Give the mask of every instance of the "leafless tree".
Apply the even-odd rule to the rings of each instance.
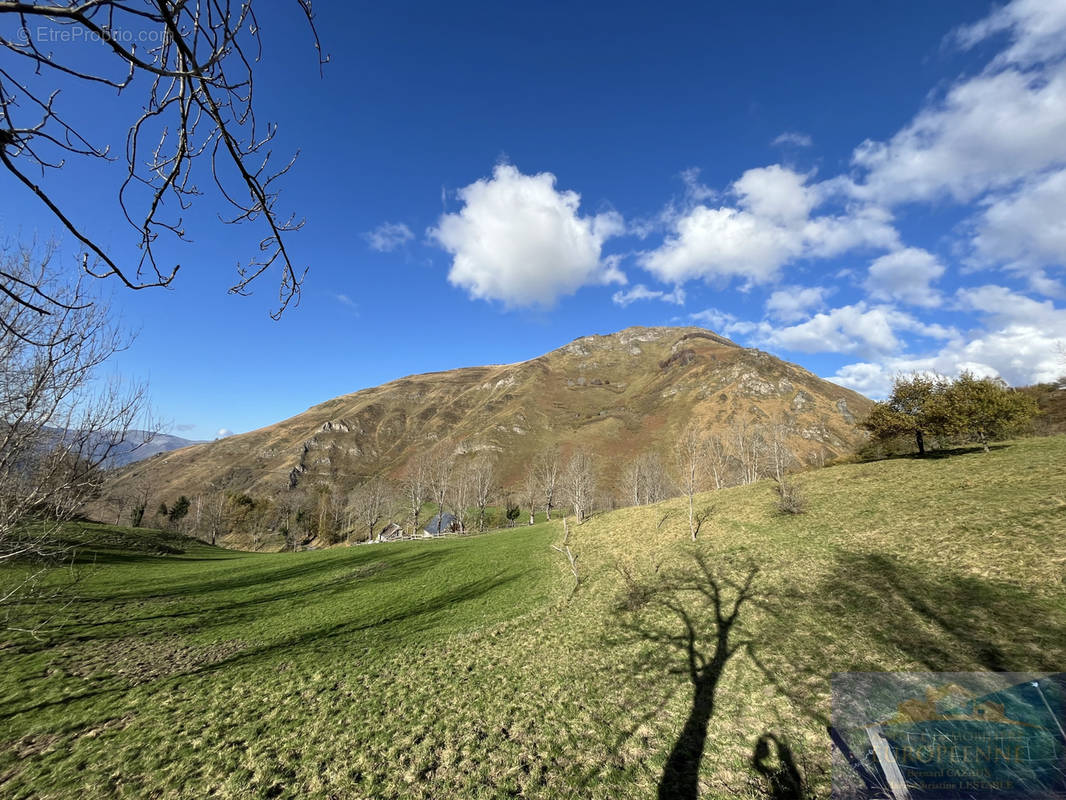
[[[208,496],[204,502],[205,508],[205,513],[198,516],[204,527],[204,533],[203,537],[213,545],[217,545],[219,537],[228,530],[232,521],[229,507],[233,488],[237,485],[237,476],[233,470],[229,470],[208,483]],[[303,492],[286,497],[290,505],[298,497],[303,499]]]
[[[643,481],[644,477],[642,473],[640,456],[630,462],[623,471],[620,482],[622,494],[628,504],[634,506],[642,505],[643,489]]]
[[[571,594],[575,593],[580,583],[580,577],[577,565],[577,557],[573,552],[570,546],[570,531],[566,516],[563,517],[564,530],[564,538],[560,546],[552,545],[552,548],[566,556],[570,569],[575,581]]]
[[[548,448],[539,454],[535,460],[535,467],[539,480],[541,496],[544,501],[547,521],[551,521],[551,512],[555,505],[558,484],[560,473],[560,458],[557,448]]]
[[[379,524],[390,513],[393,496],[392,489],[388,482],[381,476],[375,476],[351,492],[348,505],[361,527],[366,533],[366,541],[380,540]]]
[[[523,481],[521,499],[529,507],[529,525],[535,524],[535,513],[538,501],[540,497],[540,478],[535,464],[530,464],[527,468]]]
[[[133,527],[140,527],[153,490],[152,484],[147,474],[142,472],[127,482],[127,490],[130,500],[129,524]]]
[[[336,544],[347,537],[347,531],[342,530],[346,509],[345,496],[330,482],[325,482],[315,487],[318,497],[318,509],[316,531],[318,537],[326,545]]]
[[[623,471],[621,482],[623,492],[629,504],[638,506],[658,502],[669,497],[669,479],[659,457],[654,452],[644,452],[637,456]]]
[[[420,453],[411,458],[405,468],[401,481],[401,489],[412,526],[411,535],[417,535],[420,514],[424,503],[429,495],[428,480],[428,460],[424,454]]]
[[[115,516],[115,524],[119,526],[122,522],[124,514],[129,504],[130,500],[128,493],[120,491],[115,491],[104,498],[104,503]]]
[[[438,506],[437,527],[436,533],[443,533],[443,526],[445,510],[452,479],[452,475],[455,465],[454,448],[446,442],[442,442],[430,452],[427,458],[427,483],[431,499]]]
[[[704,484],[707,467],[707,442],[700,426],[693,420],[680,433],[674,445],[674,456],[677,482],[688,503],[688,519],[691,538],[696,539],[705,516],[695,508],[695,495],[701,491]]]
[[[478,531],[485,531],[486,509],[496,490],[496,480],[495,460],[483,455],[477,457],[471,466],[470,475],[473,500],[478,512]]]
[[[787,443],[788,429],[786,425],[782,423],[770,425],[766,433],[764,446],[767,464],[770,476],[779,484],[784,481],[786,473],[794,465],[795,457]]]
[[[276,498],[273,511],[274,522],[278,531],[284,536],[286,548],[295,552],[307,532],[308,508],[309,502],[306,490],[300,488],[286,490]]]
[[[579,449],[572,454],[561,475],[561,481],[563,492],[579,524],[583,522],[591,512],[596,489],[593,458],[587,451]]]
[[[741,484],[750,484],[757,481],[763,468],[763,459],[765,451],[765,443],[763,433],[760,426],[739,421],[734,427],[732,433],[732,444],[733,454],[739,466],[739,478]]]
[[[0,70],[0,164],[38,200],[82,246],[82,267],[90,276],[115,278],[131,289],[170,285],[180,267],[160,266],[153,247],[161,232],[186,241],[183,217],[210,177],[228,211],[219,217],[226,223],[262,222],[263,234],[256,254],[238,269],[232,293],[247,294],[253,281],[276,265],[280,269],[278,318],[290,302],[297,301],[304,272],[295,266],[286,247],[286,234],[302,227],[303,221],[279,212],[277,180],[291,168],[296,157],[276,168],[270,161],[276,124],[259,125],[253,102],[256,66],[262,53],[258,22],[250,0],[55,0],[51,2],[0,0],[0,16],[7,24],[0,34],[0,44],[12,55]],[[133,229],[141,257],[135,268],[115,262],[100,239],[76,222],[52,185],[40,180],[73,160],[112,162],[113,143],[98,140],[96,119],[75,120],[61,110],[59,79],[105,102],[136,84],[147,88],[144,96],[123,106],[131,115],[124,150],[124,177],[117,198],[118,209]],[[9,274],[0,274],[0,285],[16,302],[40,308],[40,297]],[[296,0],[322,64],[329,60],[321,54],[310,0]],[[82,44],[99,49],[103,57],[82,60]],[[48,45],[56,43],[66,48],[57,53]],[[148,43],[139,50],[135,41]]]
[[[450,492],[453,516],[457,527],[460,532],[466,532],[472,493],[474,489],[473,469],[469,463],[464,461],[455,465],[450,484]]]
[[[130,341],[115,327],[104,304],[92,303],[81,285],[66,286],[50,278],[51,249],[22,248],[2,255],[3,270],[31,295],[52,298],[52,313],[40,313],[10,294],[0,294],[0,564],[16,559],[32,559],[47,566],[66,554],[56,543],[57,525],[71,518],[100,488],[103,470],[136,427],[151,430],[156,424],[146,418],[146,386],[125,387],[116,380],[102,380],[98,374],[106,361]],[[33,582],[20,579],[0,586],[0,602],[32,589]]]
[[[712,434],[706,437],[706,443],[707,469],[713,481],[715,489],[723,489],[727,484],[728,480],[730,460],[728,447],[720,435]]]

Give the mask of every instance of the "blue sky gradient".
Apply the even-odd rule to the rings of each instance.
[[[256,73],[256,114],[280,125],[274,151],[301,155],[285,182],[280,206],[308,219],[288,243],[297,263],[310,266],[302,302],[274,323],[275,274],[264,275],[251,298],[227,296],[236,265],[255,249],[261,230],[219,225],[220,202],[209,191],[185,217],[192,244],[159,240],[162,263],[183,265],[172,289],[135,292],[107,285],[115,312],[140,335],[115,368],[150,380],[155,403],[180,434],[202,439],[270,424],[324,400],[411,373],[531,358],[579,336],[637,325],[701,324],[873,396],[881,396],[898,370],[968,368],[1019,383],[1048,380],[1066,369],[1057,347],[1066,339],[1066,5],[1059,0],[1019,0],[1000,6],[946,1],[935,3],[714,4],[552,3],[539,5],[315,3],[317,25],[330,60],[322,75],[296,4],[264,3],[259,10],[265,53]],[[123,165],[72,163],[44,178],[69,211],[117,260],[136,258],[135,241],[114,200]],[[57,84],[64,113],[120,149],[144,89],[136,83],[120,96]],[[8,240],[57,237],[63,266],[74,273],[78,251],[40,204],[5,174],[0,229]],[[107,59],[89,44],[56,43],[94,64]]]

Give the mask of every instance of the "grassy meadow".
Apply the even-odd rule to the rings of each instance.
[[[559,520],[477,536],[294,553],[256,554],[221,550],[167,534],[97,525],[68,533],[85,541],[76,571],[51,574],[56,583],[74,581],[61,605],[15,608],[12,620],[25,629],[46,616],[53,620],[34,635],[10,629],[0,635],[0,796],[7,798],[505,798],[777,797],[795,775],[809,797],[829,793],[829,679],[835,671],[926,670],[1059,670],[1066,664],[1066,436],[1009,442],[992,450],[836,466],[797,476],[807,507],[801,516],[779,513],[772,485],[766,482],[704,495],[699,500],[714,509],[697,542],[691,542],[681,500],[601,514],[570,532],[582,581],[576,589],[565,558],[551,548],[564,537]]]

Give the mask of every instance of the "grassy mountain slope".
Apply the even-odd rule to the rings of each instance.
[[[692,623],[694,652],[709,658],[721,629],[704,594],[682,586],[719,587],[727,611],[752,570],[751,592],[729,633],[737,649],[718,676],[697,780],[701,797],[767,796],[771,785],[754,764],[773,772],[783,768],[777,752],[797,765],[808,791],[827,796],[830,753],[826,736],[831,672],[848,670],[1055,670],[1066,661],[1066,437],[1015,441],[991,451],[838,466],[798,476],[809,509],[801,516],[780,516],[765,482],[702,496],[717,509],[699,542],[690,543],[680,501],[601,514],[573,531],[572,542],[584,580],[574,595],[565,560],[549,546],[563,538],[560,522],[459,540],[403,543],[294,554],[238,554],[187,541],[185,554],[157,554],[148,533],[95,527],[112,538],[104,552],[87,559],[78,601],[62,611],[62,626],[39,639],[10,631],[0,646],[0,794],[10,798],[53,797],[611,798],[653,797],[694,705],[680,613]],[[756,760],[759,738],[771,732],[787,748]]]
[[[202,491],[213,482],[263,495],[277,494],[293,482],[308,484],[321,479],[353,483],[381,471],[396,473],[411,456],[447,438],[461,455],[486,451],[498,454],[505,484],[518,481],[530,458],[546,446],[585,447],[602,456],[605,483],[610,484],[628,460],[645,448],[667,453],[674,436],[692,418],[724,433],[735,420],[785,422],[791,427],[791,446],[803,459],[847,451],[859,436],[852,422],[870,408],[867,398],[818,378],[808,371],[699,328],[631,328],[612,335],[584,337],[546,355],[517,364],[466,368],[413,376],[330,400],[267,428],[170,453],[136,465],[122,474],[118,483],[146,477],[154,489],[152,503]]]

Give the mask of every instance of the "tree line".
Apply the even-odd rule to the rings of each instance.
[[[411,458],[396,478],[373,475],[346,491],[338,487],[339,471],[334,480],[291,489],[275,498],[255,498],[239,490],[226,488],[225,478],[193,498],[181,496],[156,510],[154,524],[184,531],[216,544],[222,532],[242,537],[256,550],[271,536],[280,536],[288,549],[315,541],[324,545],[379,541],[387,525],[396,525],[405,537],[420,536],[426,527],[447,525],[445,532],[466,533],[536,521],[537,515],[572,514],[578,524],[600,509],[653,504],[672,497],[684,497],[689,534],[695,540],[714,509],[697,501],[702,492],[753,483],[764,478],[774,480],[781,512],[802,513],[803,499],[790,474],[802,466],[823,466],[830,451],[822,447],[802,461],[788,441],[796,434],[785,417],[776,421],[737,420],[725,429],[711,430],[694,419],[675,433],[669,449],[637,452],[621,466],[578,446],[564,458],[559,447],[548,447],[530,458],[517,481],[504,485],[497,457],[489,452],[466,456],[455,442],[445,441]],[[938,444],[973,440],[987,449],[990,440],[1016,431],[1036,412],[1035,403],[1024,393],[1009,389],[1003,381],[964,373],[955,379],[923,374],[897,377],[891,397],[875,405],[861,424],[878,443],[910,437],[921,454],[931,438]],[[129,506],[129,524],[142,524],[149,490],[133,482],[126,499],[114,499],[116,510]]]

